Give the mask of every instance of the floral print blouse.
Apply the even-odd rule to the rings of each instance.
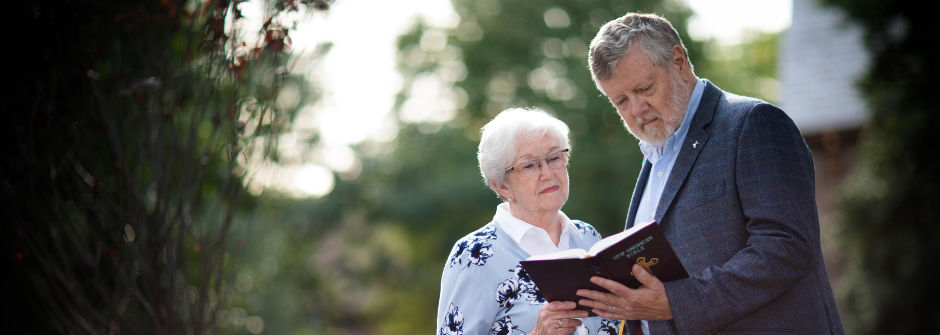
[[[495,216],[493,221],[457,241],[446,262],[443,272],[437,318],[437,335],[501,334],[526,334],[534,329],[540,308],[548,303],[522,268],[518,261],[528,258],[529,254],[517,245],[495,222],[500,216]],[[570,235],[569,247],[587,249],[601,238],[592,225],[572,219],[573,224],[579,233]],[[584,325],[576,334],[606,335],[618,333],[619,321],[593,317],[581,319]]]

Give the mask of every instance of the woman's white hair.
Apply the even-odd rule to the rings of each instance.
[[[532,139],[539,139],[547,135],[554,139],[561,148],[571,148],[568,137],[569,131],[568,126],[560,120],[539,109],[511,108],[503,111],[480,129],[482,134],[477,155],[480,168],[485,184],[502,198],[492,185],[502,185],[506,174],[505,170],[509,168],[515,157],[517,148],[520,141]]]

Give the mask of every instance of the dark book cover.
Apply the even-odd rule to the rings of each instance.
[[[590,276],[599,276],[617,281],[631,288],[637,288],[642,286],[631,273],[633,263],[638,263],[661,281],[665,282],[689,277],[687,273],[656,222],[650,223],[616,234],[597,242],[596,246],[610,245],[599,250],[594,250],[594,255],[585,251],[583,258],[568,258],[525,260],[519,262],[546,299],[550,301],[577,301],[581,299],[575,292],[579,289],[606,290],[590,282]],[[579,305],[578,309],[590,311],[589,307]]]

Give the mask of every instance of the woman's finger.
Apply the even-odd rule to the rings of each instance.
[[[563,311],[572,310],[577,307],[577,303],[570,301],[553,301],[546,305],[545,308],[552,312],[559,312]]]
[[[580,320],[567,318],[562,318],[558,319],[554,319],[547,328],[549,329],[548,334],[561,334],[565,335],[573,333],[582,323]]]

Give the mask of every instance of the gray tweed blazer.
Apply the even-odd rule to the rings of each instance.
[[[810,151],[796,126],[782,110],[766,102],[725,92],[710,82],[706,82],[706,87],[698,110],[672,170],[654,216],[689,273],[690,278],[664,283],[674,320],[650,322],[651,334],[843,334],[844,330],[828,279],[821,252],[817,211],[814,189],[814,167]],[[635,185],[626,225],[631,227],[652,166],[646,162]]]

